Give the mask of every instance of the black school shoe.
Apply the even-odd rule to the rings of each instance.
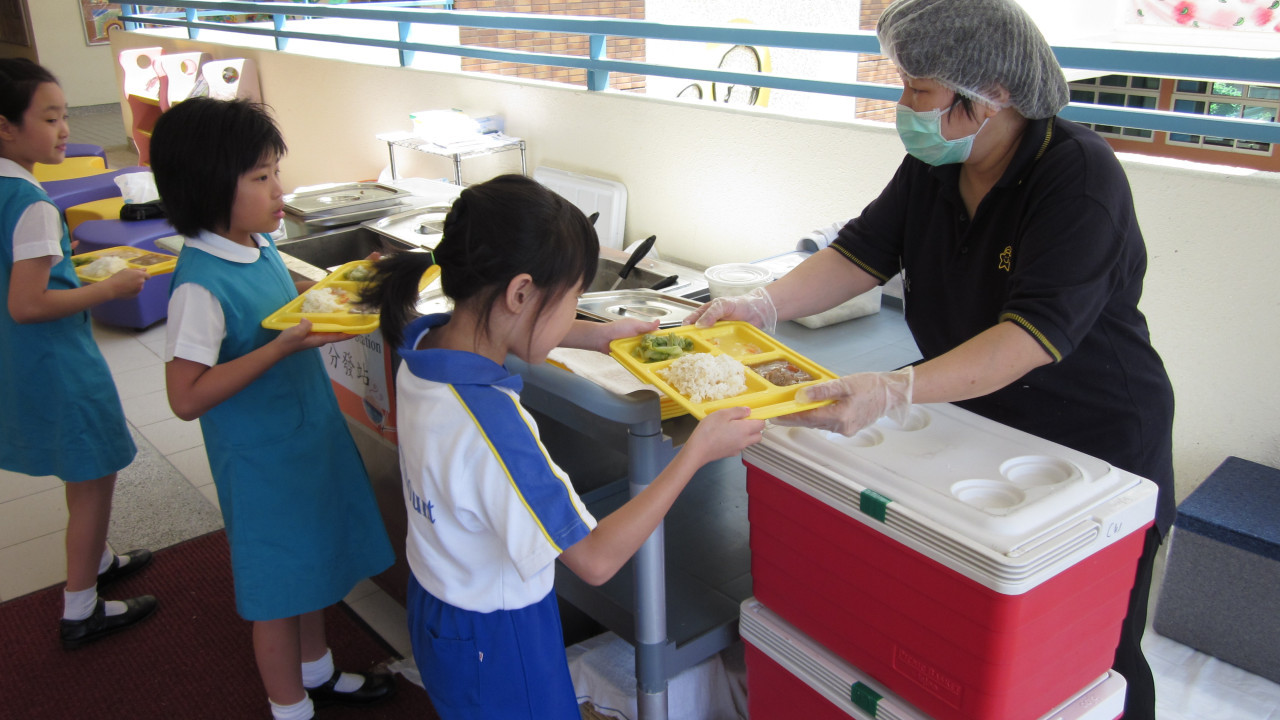
[[[118,615],[110,616],[105,615],[105,601],[100,597],[93,612],[88,618],[78,621],[62,620],[60,626],[61,642],[64,649],[73,650],[106,636],[127,628],[150,615],[157,608],[157,601],[153,596],[145,595],[123,600],[126,605],[126,611]]]
[[[129,562],[123,566],[119,566],[119,556],[113,558],[111,565],[97,577],[97,589],[101,590],[108,585],[131,575],[145,568],[153,560],[151,551],[144,549],[135,549],[122,555],[130,558]]]
[[[352,673],[363,677],[364,681],[358,689],[350,692],[339,692],[333,689],[342,673],[337,669],[326,683],[314,688],[306,688],[307,693],[315,705],[341,704],[346,705],[365,705],[382,701],[394,696],[396,687],[393,676],[386,673]]]

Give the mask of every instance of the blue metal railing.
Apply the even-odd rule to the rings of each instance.
[[[609,59],[604,49],[609,36],[835,52],[879,54],[879,43],[872,31],[833,33],[769,29],[750,26],[697,26],[618,18],[455,11],[450,0],[422,0],[335,5],[237,0],[178,0],[159,5],[140,3],[122,5],[127,30],[142,24],[185,28],[194,40],[201,30],[216,30],[274,38],[277,50],[285,50],[290,38],[397,50],[401,66],[411,65],[416,53],[424,52],[505,62],[585,69],[589,90],[604,91],[613,72],[890,101],[897,101],[902,91],[898,86],[853,81],[845,82]],[[1280,85],[1280,56],[1259,58],[1141,50],[1054,47],[1061,66],[1109,74],[1219,79],[1254,84]],[[1081,122],[1280,144],[1280,123],[1071,102],[1061,116]],[[409,39],[414,25],[436,25],[555,33],[589,36],[589,55],[573,56],[475,46],[414,42]],[[395,39],[362,37],[289,29],[290,20],[301,17],[378,21],[396,26]],[[274,19],[270,28],[255,24],[219,22],[229,16],[268,15]],[[182,8],[180,13],[146,14],[138,10],[145,7]]]

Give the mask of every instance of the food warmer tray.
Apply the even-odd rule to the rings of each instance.
[[[605,322],[625,318],[631,318],[647,321],[658,320],[660,329],[678,327],[691,312],[699,307],[700,303],[684,298],[652,290],[642,289],[621,290],[584,293],[580,298],[577,306],[579,314],[591,319]]]
[[[414,195],[410,192],[387,184],[372,182],[357,182],[316,186],[284,196],[284,206],[286,211],[311,223],[321,222],[323,218],[342,216],[350,223],[351,215],[398,205]]]

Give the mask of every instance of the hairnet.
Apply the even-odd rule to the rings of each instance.
[[[878,22],[877,33],[884,53],[909,77],[932,79],[961,94],[997,107],[1012,105],[1025,117],[1035,119],[1052,117],[1068,103],[1069,95],[1064,76],[1048,43],[1026,12],[1012,0],[896,0],[885,11]],[[1000,87],[1009,92],[1008,102],[998,102]]]

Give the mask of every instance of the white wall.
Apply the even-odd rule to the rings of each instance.
[[[27,0],[39,64],[48,69],[59,79],[70,105],[74,107],[120,102],[120,91],[113,68],[115,55],[108,44],[89,46],[82,23],[78,0]]]
[[[879,192],[901,159],[903,150],[892,128],[883,125],[801,119],[617,93],[593,93],[571,87],[501,78],[372,66],[201,43],[215,57],[256,57],[265,101],[274,106],[291,150],[282,168],[286,186],[375,178],[386,166],[386,147],[373,138],[377,132],[409,129],[408,113],[433,106],[492,110],[506,115],[508,132],[529,140],[529,169],[541,164],[624,182],[630,192],[625,236],[629,242],[656,233],[661,254],[697,265],[758,259],[791,249],[800,233],[856,213]],[[1273,369],[1280,354],[1277,230],[1280,226],[1280,175],[1234,175],[1219,169],[1179,169],[1125,159],[1151,256],[1143,307],[1178,394],[1175,449],[1180,497],[1185,496],[1228,454],[1280,467],[1280,386]],[[519,167],[515,153],[465,161],[464,178],[472,182]],[[450,164],[441,158],[400,156],[406,173],[438,178],[452,173]],[[194,48],[192,42],[123,34],[113,41],[116,48],[160,43],[174,51]]]

